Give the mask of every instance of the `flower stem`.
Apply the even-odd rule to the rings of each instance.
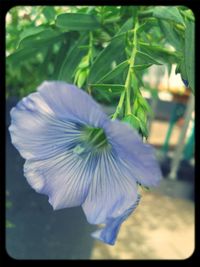
[[[115,120],[118,116],[119,115],[121,110],[123,106],[123,104],[125,97],[125,92],[124,90],[121,94],[119,102],[115,112],[112,117],[112,120]]]
[[[127,115],[131,114],[131,105],[130,101],[131,83],[131,74],[133,71],[133,67],[135,63],[135,59],[137,50],[137,35],[138,21],[136,20],[134,31],[134,33],[132,45],[132,51],[131,56],[129,60],[129,67],[127,77],[125,83],[126,98],[125,115]]]
[[[115,120],[118,116],[119,115],[124,103],[125,97],[126,95],[126,102],[125,111],[125,115],[131,114],[131,103],[130,99],[131,83],[131,75],[133,71],[133,67],[135,63],[135,58],[137,50],[137,37],[138,21],[136,17],[135,28],[132,30],[134,35],[133,37],[133,41],[132,44],[133,48],[129,61],[129,67],[127,77],[125,83],[125,89],[121,94],[120,99],[115,112],[112,117],[112,120]]]

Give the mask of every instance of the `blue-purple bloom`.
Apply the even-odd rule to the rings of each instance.
[[[189,85],[189,84],[188,80],[182,78],[182,80],[185,86],[188,87]]]
[[[143,143],[138,133],[127,124],[116,120],[110,120],[95,101],[88,94],[74,86],[61,82],[43,82],[36,92],[31,94],[20,101],[11,111],[11,124],[9,128],[12,142],[26,161],[24,167],[24,174],[28,182],[37,192],[45,194],[49,197],[49,202],[55,210],[70,207],[81,205],[89,223],[94,224],[105,224],[102,228],[93,233],[92,236],[108,244],[114,244],[121,224],[134,210],[139,202],[138,183],[148,187],[157,185],[162,176],[151,146]]]

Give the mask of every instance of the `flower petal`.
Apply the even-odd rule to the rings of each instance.
[[[27,179],[29,183],[37,192],[45,194],[49,196],[49,201],[54,209],[59,209],[67,207],[72,207],[77,206],[82,204],[85,199],[87,195],[89,186],[93,177],[94,167],[95,169],[95,163],[92,158],[91,155],[87,155],[87,157],[83,158],[76,154],[72,152],[63,152],[62,154],[43,160],[27,160],[24,166],[24,174]]]
[[[74,145],[79,137],[80,133],[79,125],[70,121],[57,119],[55,115],[51,109],[44,101],[38,93],[33,93],[18,103],[16,107],[11,109],[11,124],[9,128],[11,136],[11,141],[19,151],[22,157],[26,159],[41,159],[48,158],[54,155],[56,155],[65,151]]]
[[[108,140],[112,145],[118,155],[121,159],[123,166],[128,169],[132,175],[132,177],[140,183],[146,186],[154,186],[158,185],[158,184],[161,179],[162,175],[157,161],[155,155],[153,147],[148,144],[143,143],[141,138],[137,132],[126,123],[115,120],[111,122],[104,125],[104,129],[107,135]]]
[[[106,226],[103,228],[96,231],[92,233],[92,236],[95,238],[111,245],[114,245],[117,237],[117,235],[120,229],[121,224],[125,221],[128,216],[134,211],[139,203],[141,197],[138,194],[138,197],[136,201],[131,207],[124,211],[124,212],[122,215],[115,218],[108,218],[107,221]]]
[[[73,85],[68,84],[64,82],[60,82],[54,81],[49,82],[45,81],[39,86],[38,90],[39,92],[46,102],[52,109],[55,113],[58,118],[62,118],[64,116],[66,119],[69,115],[74,121],[90,125],[96,127],[102,127],[105,121],[109,120],[106,115],[102,110],[99,104],[94,101],[91,96],[86,93],[82,90]]]
[[[138,197],[137,189],[137,185],[135,181],[130,177],[130,173],[121,165],[117,155],[111,150],[110,152],[106,151],[103,152],[99,155],[97,164],[91,184],[89,188],[89,191],[85,201],[82,206],[85,213],[88,221],[93,224],[98,224],[107,223],[108,219],[114,219],[120,216],[122,216],[125,211],[135,203]]]
[[[74,206],[81,205],[87,195],[88,187],[91,181],[94,170],[93,161],[90,155],[80,155],[76,150],[80,140],[80,123],[72,121],[70,114],[62,114],[62,118],[57,116],[53,109],[45,102],[41,95],[37,92],[30,95],[18,103],[16,107],[11,110],[11,125],[9,128],[12,142],[26,160],[24,171],[26,177],[31,186],[38,192],[43,193],[49,196],[49,200],[55,209]]]

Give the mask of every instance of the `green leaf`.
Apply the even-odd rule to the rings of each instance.
[[[128,31],[129,29],[130,31],[133,27],[133,18],[132,17],[128,19],[122,26],[117,33],[117,35]]]
[[[147,43],[141,42],[139,42],[140,50],[143,52],[151,54],[152,57],[157,60],[161,62],[162,63],[172,63],[170,64],[177,63],[180,59],[180,55],[179,53],[175,51],[171,51],[165,48],[158,45],[151,45]]]
[[[66,13],[64,14],[58,15],[56,21],[56,26],[63,28],[66,30],[74,30],[81,31],[88,30],[90,31],[96,29],[100,27],[100,23],[97,20],[95,16],[87,14],[71,13]]]
[[[121,120],[125,122],[126,122],[134,128],[138,130],[140,127],[140,122],[138,118],[134,115],[132,114],[130,114],[126,116]]]
[[[188,78],[186,68],[185,58],[182,58],[182,59],[179,64],[180,65],[177,65],[176,72],[177,73],[175,74],[180,73],[182,78],[183,79],[188,81]]]
[[[43,48],[49,44],[60,41],[63,37],[64,34],[57,31],[50,29],[46,29],[48,30],[44,30],[38,33],[27,37],[21,40],[19,47],[20,49],[26,47],[33,47],[33,45],[35,49],[37,47],[41,47]]]
[[[118,36],[112,40],[108,46],[101,51],[93,63],[88,80],[89,83],[95,83],[100,80],[103,77],[111,70],[111,66],[112,62],[117,60],[117,58],[119,58],[124,51],[125,40],[124,36]]]
[[[163,32],[164,36],[169,43],[175,48],[180,51],[182,51],[183,46],[182,41],[181,39],[180,41],[180,36],[178,34],[175,30],[173,24],[170,23],[166,21],[159,21],[159,23],[160,27]]]
[[[19,46],[20,42],[27,37],[37,34],[45,30],[45,27],[42,25],[41,25],[37,27],[28,27],[24,29],[20,35],[20,38],[18,46]]]
[[[85,45],[87,42],[88,37],[84,35],[85,36],[81,36],[79,39],[71,49],[65,54],[67,55],[63,55],[64,59],[59,72],[58,77],[59,80],[64,80],[68,82],[73,82],[73,76],[77,66],[80,62],[80,61],[83,56],[85,52],[82,50],[77,48],[80,47],[78,46]]]
[[[140,129],[143,136],[147,138],[148,136],[147,121],[147,117],[145,109],[141,106],[139,106],[136,113],[136,117],[139,119],[140,123]]]
[[[139,34],[144,33],[142,32],[149,33],[147,32],[153,28],[151,27],[154,27],[158,25],[158,22],[156,18],[150,17],[148,18],[147,18],[145,22],[139,25],[139,26],[137,30],[137,34]]]
[[[184,21],[177,7],[173,6],[163,7],[165,6],[158,6],[153,9],[153,16],[160,19],[168,20],[172,21],[176,23],[179,23],[184,25]]]
[[[35,56],[35,55],[38,51],[38,49],[36,48],[30,47],[26,47],[26,48],[19,50],[18,50],[14,53],[13,53],[7,57],[7,62],[14,65],[18,65],[24,62],[24,60],[27,60],[34,56]]]
[[[142,95],[138,94],[138,100],[139,104],[144,110],[145,111],[149,113],[150,115],[154,115],[152,113],[152,109],[150,105],[149,105],[147,101]]]
[[[54,7],[50,6],[46,6],[42,9],[44,10],[42,11],[47,20],[50,22],[54,20],[56,15],[56,11],[55,11]]]
[[[151,64],[153,63],[148,63],[148,64],[134,65],[132,68],[132,69],[137,70],[143,70],[153,65]]]
[[[61,41],[61,45],[54,61],[54,71],[52,77],[52,78],[57,80],[61,67],[63,63],[64,57],[66,56],[71,44],[73,41],[73,39],[71,35],[71,32],[67,32],[63,37],[63,39]]]
[[[137,110],[139,106],[139,104],[137,96],[134,98],[134,100],[132,110],[133,115],[137,113]]]
[[[128,68],[129,64],[128,65],[128,60],[125,61],[117,65],[114,69],[109,72],[98,81],[97,83],[101,83],[103,81],[107,81],[112,79],[121,74],[124,70]]]
[[[189,84],[189,87],[192,89],[193,93],[195,89],[194,72],[194,62],[195,58],[194,51],[194,23],[190,20],[186,20],[186,24],[185,39],[185,63],[187,76]]]
[[[143,122],[146,123],[146,112],[142,106],[139,106],[137,110],[136,116]]]
[[[140,122],[140,130],[142,134],[142,136],[145,136],[143,137],[148,138],[149,132],[148,134],[148,129],[146,123],[145,123],[141,121]]]
[[[140,51],[137,51],[137,53],[136,57],[137,57],[144,60],[145,63],[147,64],[151,63],[152,64],[161,65],[163,64],[157,61],[151,56],[150,55]]]
[[[82,70],[80,74],[79,75],[77,83],[78,87],[81,88],[85,82],[87,77],[88,71],[86,70]]]
[[[188,10],[180,10],[180,13],[188,19],[193,21],[194,23],[195,19],[194,14],[192,10],[190,9],[186,9]]]
[[[117,95],[121,94],[122,91],[125,90],[125,86],[120,84],[91,84],[90,86],[96,89],[100,89],[106,91],[104,92],[109,92],[113,94],[117,94]]]

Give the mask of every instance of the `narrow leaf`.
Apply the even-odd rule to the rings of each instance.
[[[69,82],[73,82],[73,75],[76,68],[85,52],[77,48],[81,45],[85,45],[87,40],[87,36],[81,36],[80,38],[70,50],[64,56],[63,63],[61,66],[58,77],[60,81],[61,80],[64,80]]]
[[[113,39],[108,46],[101,51],[94,62],[91,68],[90,74],[88,80],[89,83],[95,83],[98,81],[110,71],[111,71],[111,66],[112,62],[119,58],[124,51],[125,40],[124,36],[120,36]]]
[[[122,26],[117,33],[117,35],[128,31],[129,29],[130,31],[133,27],[133,18],[129,18]]]
[[[186,24],[185,39],[185,63],[187,76],[188,78],[189,86],[193,91],[195,90],[194,73],[194,58],[195,60],[194,53],[194,24],[192,21],[188,20],[186,20]]]
[[[172,21],[176,23],[179,23],[184,25],[184,21],[177,7],[173,6],[163,7],[165,6],[158,6],[154,8],[153,12],[153,16],[160,19],[168,20]]]
[[[148,63],[148,64],[134,65],[132,68],[132,69],[137,70],[143,70],[153,65],[151,64],[153,63]]]
[[[164,36],[169,43],[176,48],[176,50],[182,51],[183,44],[182,43],[180,39],[180,37],[174,29],[173,25],[170,23],[166,21],[159,21],[159,23],[160,27],[163,32]]]
[[[50,6],[46,6],[42,9],[44,10],[42,11],[47,20],[50,22],[54,20],[56,15],[56,11],[55,11],[54,7]]]
[[[88,14],[70,13],[64,13],[66,14],[61,14],[57,16],[56,22],[56,26],[63,28],[67,30],[74,30],[81,31],[88,30],[90,31],[96,29],[100,27],[100,23],[97,20],[95,16]]]
[[[46,29],[48,30],[44,30],[36,34],[29,36],[25,37],[27,38],[22,39],[20,43],[19,44],[19,48],[30,47],[43,47],[49,45],[47,44],[51,44],[54,42],[60,41],[63,37],[63,33],[61,33],[57,31],[50,29]]]
[[[139,42],[140,48],[141,51],[145,53],[150,53],[153,58],[161,62],[162,63],[168,63],[168,62],[172,64],[175,63],[180,60],[180,53],[179,53],[175,51],[171,51],[165,48],[158,45],[154,45],[142,42]]]
[[[128,65],[128,60],[125,61],[117,65],[114,69],[109,72],[98,81],[97,83],[101,83],[103,81],[107,81],[112,79],[119,75],[127,68],[129,64]]]
[[[94,88],[103,90],[107,92],[109,92],[115,94],[120,94],[124,89],[125,91],[125,89],[124,85],[118,84],[91,84],[90,86]]]
[[[137,51],[137,56],[142,59],[145,60],[146,64],[148,63],[149,64],[150,63],[159,65],[163,65],[161,63],[157,61],[152,57],[150,55],[140,51]]]
[[[7,62],[12,64],[13,65],[19,65],[19,64],[24,62],[24,60],[27,60],[36,55],[36,52],[38,52],[38,49],[37,48],[27,47],[25,48],[24,48],[20,50],[18,50],[7,57]]]
[[[130,114],[126,116],[121,120],[127,123],[133,127],[134,128],[138,130],[140,127],[140,121],[135,115],[131,114]]]

